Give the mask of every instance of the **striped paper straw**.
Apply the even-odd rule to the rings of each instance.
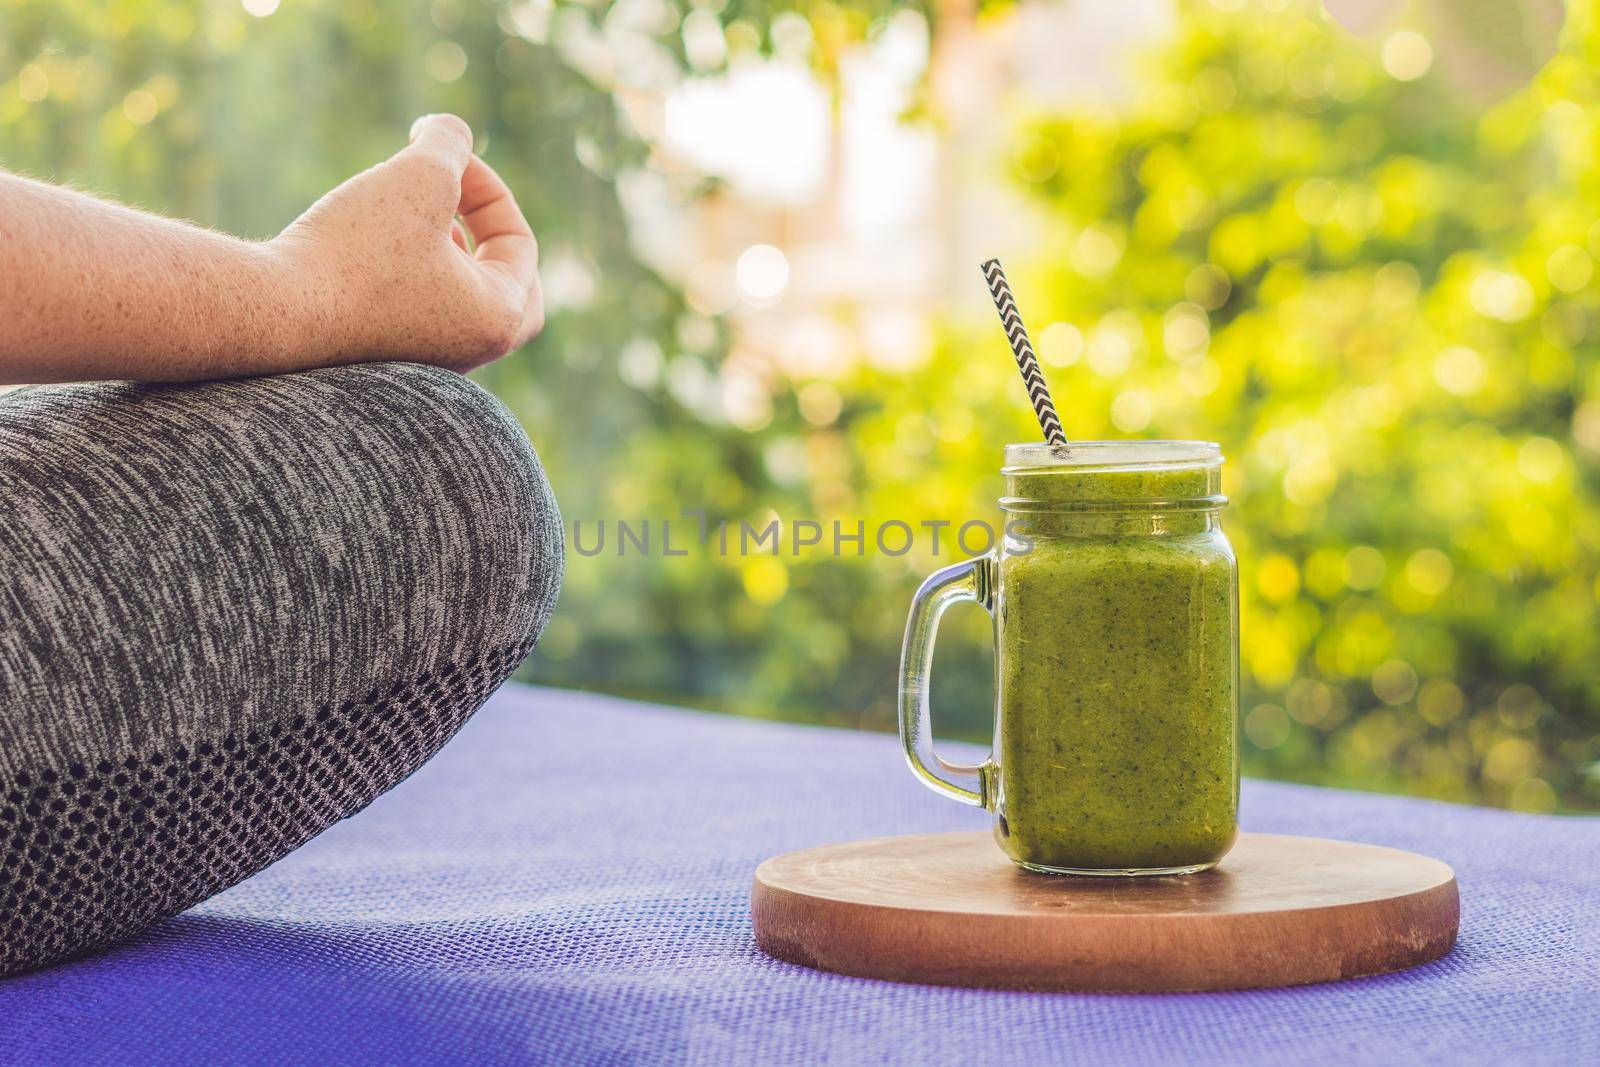
[[[1065,447],[1068,443],[1044,378],[999,261],[992,259],[982,264],[982,268],[1046,441],[1052,445]]]

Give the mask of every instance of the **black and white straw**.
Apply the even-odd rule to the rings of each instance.
[[[1066,447],[1068,443],[1044,378],[999,261],[992,258],[981,266],[1046,440],[1051,445]]]

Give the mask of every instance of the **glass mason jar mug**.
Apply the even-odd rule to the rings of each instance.
[[[911,605],[900,670],[899,726],[911,770],[935,792],[994,811],[998,845],[1021,867],[1046,873],[1100,875],[1187,874],[1211,868],[1227,853],[1236,838],[1239,784],[1237,738],[1238,645],[1236,560],[1219,524],[1221,449],[1209,442],[1153,441],[1009,445],[1005,450],[1005,534],[989,555],[942,568],[924,582]],[[928,678],[937,624],[945,608],[962,600],[980,603],[993,617],[997,688],[993,749],[983,764],[948,763],[933,752]]]

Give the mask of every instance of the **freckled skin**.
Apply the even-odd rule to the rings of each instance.
[[[1000,727],[996,748],[1002,772],[998,843],[1013,859],[1044,867],[1103,870],[1185,867],[1214,863],[1229,850],[1238,832],[1235,558],[1222,532],[1196,512],[1098,513],[1069,518],[1042,515],[1029,521],[1032,550],[1002,556],[999,581]],[[1184,471],[1109,475],[1033,475],[1012,486],[1011,494],[1059,500],[1104,500],[1136,495],[1159,501],[1206,494],[1206,472]]]
[[[95,380],[175,381],[276,373],[372,360],[405,359],[465,371],[499,357],[536,334],[543,322],[535,240],[509,189],[471,149],[472,132],[459,117],[438,114],[419,120],[405,149],[333,189],[272,241],[253,243],[0,171],[0,384]]]

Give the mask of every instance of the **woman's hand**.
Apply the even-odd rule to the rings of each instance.
[[[347,180],[318,201],[267,246],[286,268],[286,278],[303,287],[312,331],[304,343],[346,355],[329,363],[391,357],[426,362],[464,371],[495,360],[534,336],[544,323],[534,235],[508,187],[488,165],[472,153],[472,134],[466,123],[454,115],[428,115],[413,124],[410,144],[387,160]]]

